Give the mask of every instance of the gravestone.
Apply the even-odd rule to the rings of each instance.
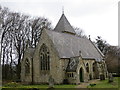
[[[112,73],[109,73],[108,77],[108,81],[109,83],[113,82],[113,78]]]
[[[54,80],[50,74],[49,81],[49,88],[54,88]]]

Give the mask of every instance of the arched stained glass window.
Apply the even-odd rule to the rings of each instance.
[[[46,45],[44,44],[43,44],[40,49],[40,69],[43,70],[50,70],[50,58],[49,51]]]
[[[25,62],[25,75],[28,75],[30,72],[30,63],[28,59],[26,59]]]

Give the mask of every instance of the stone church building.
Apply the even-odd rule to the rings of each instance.
[[[101,77],[105,77],[106,79],[107,74],[107,70],[106,65],[104,60],[104,56],[97,47],[93,44],[91,40],[86,38],[80,37],[77,36],[73,28],[70,24],[65,15],[63,13],[62,15],[54,30],[43,30],[40,38],[36,48],[28,48],[25,52],[23,59],[21,61],[21,81],[25,83],[41,84],[45,84],[49,83],[49,78],[51,75],[53,79],[55,84],[60,84],[67,83],[74,84],[78,84],[82,82],[88,82],[88,81],[93,79],[97,79]]]

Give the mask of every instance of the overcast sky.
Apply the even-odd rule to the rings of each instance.
[[[113,45],[118,45],[118,1],[120,0],[0,0],[1,7],[2,6],[8,7],[11,11],[15,11],[19,12],[32,16],[43,16],[48,18],[52,23],[53,27],[56,25],[61,16],[62,12],[62,8],[64,5],[64,12],[68,20],[71,24],[73,26],[83,29],[86,35],[91,35],[91,39],[94,40],[98,36],[100,36],[110,44]]]

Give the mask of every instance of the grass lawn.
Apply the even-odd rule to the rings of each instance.
[[[49,88],[49,85],[29,85],[25,86],[25,85],[20,87],[25,88]],[[54,85],[54,88],[75,88],[76,85]]]
[[[119,83],[120,81],[120,77],[114,77],[114,82],[110,83],[108,83],[108,79],[101,81],[100,81],[94,86],[90,86],[89,84],[88,88],[119,88],[120,87]]]
[[[90,85],[86,86],[86,88],[90,88],[90,90],[93,88],[111,88],[116,89],[114,88],[119,88],[119,90],[120,90],[120,77],[115,77],[114,80],[114,82],[110,83],[108,83],[108,79],[101,81],[99,81],[95,84],[97,85],[91,86]],[[8,89],[10,90],[10,89],[13,90],[13,88],[16,90],[20,89],[21,90],[20,88],[22,88],[22,90],[24,90],[30,88],[41,88],[46,89],[50,86],[48,85],[24,85],[17,83],[13,83],[15,82],[8,84],[7,84],[2,87],[3,89],[10,88]],[[54,88],[75,88],[79,85],[54,85]]]
[[[9,86],[5,86],[1,87],[4,89],[7,88],[11,89],[16,88],[16,90],[17,90],[18,87],[18,89],[21,88],[25,89],[30,88],[40,88],[45,89],[49,88],[49,85],[19,85],[11,86],[7,85]],[[54,85],[54,88],[75,88],[76,85]]]

